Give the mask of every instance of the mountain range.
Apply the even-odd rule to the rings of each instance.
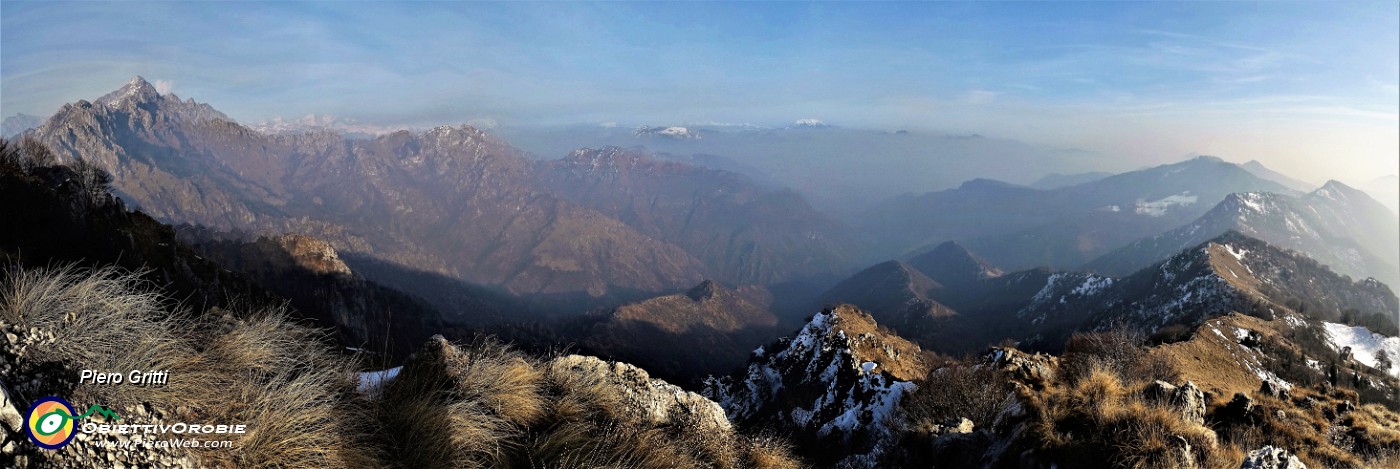
[[[402,267],[501,288],[511,293],[553,297],[563,302],[605,298],[627,299],[694,286],[703,276],[738,283],[782,282],[819,271],[843,272],[851,248],[840,226],[825,219],[792,193],[757,188],[741,176],[655,160],[617,149],[583,150],[561,160],[538,162],[501,140],[472,127],[439,127],[417,134],[401,131],[371,139],[352,139],[327,131],[267,135],[242,126],[207,105],[160,94],[139,76],[120,89],[96,100],[68,104],[30,134],[69,161],[80,157],[112,172],[115,191],[130,203],[163,220],[226,231],[239,230],[261,234],[300,232],[327,240],[350,257],[361,255]]]
[[[14,286],[41,280],[26,269],[119,266],[176,301],[148,308],[155,318],[193,319],[188,343],[210,365],[238,357],[239,397],[274,389],[258,374],[291,363],[292,374],[306,373],[300,359],[266,358],[272,347],[323,355],[316,378],[337,391],[309,397],[333,409],[358,408],[373,423],[343,430],[372,450],[359,464],[384,467],[476,441],[457,461],[511,461],[521,466],[613,451],[637,457],[615,466],[698,467],[1258,467],[1256,460],[1326,467],[1386,467],[1400,454],[1400,231],[1394,213],[1366,193],[1333,180],[1315,188],[1253,162],[1238,166],[1210,156],[1120,174],[1070,173],[1032,185],[973,178],[955,189],[894,198],[849,218],[854,228],[810,205],[803,193],[745,175],[745,165],[724,156],[677,156],[633,146],[571,148],[561,159],[539,158],[477,126],[352,136],[345,128],[250,129],[210,106],[159,92],[139,77],[110,94],[65,106],[17,143],[0,140],[0,413],[18,415],[9,398],[72,385],[52,371],[78,368],[81,355],[34,361],[27,350],[51,350],[43,329],[71,327],[70,314],[88,314],[76,299],[43,303],[77,311],[60,314],[49,309],[10,307],[64,289]],[[630,137],[666,147],[735,139],[736,130],[652,128]],[[821,140],[848,131],[816,122],[781,129],[744,129],[748,138]],[[278,339],[250,341],[230,350],[227,331],[248,331],[251,323]],[[275,335],[305,323],[326,332],[324,338]],[[57,461],[29,447],[6,446],[42,464]],[[228,312],[242,303],[275,311],[251,317]],[[34,324],[28,311],[42,309],[56,320]],[[355,375],[349,367],[385,369]]]
[[[1112,275],[1123,275],[1148,265],[1188,246],[1199,244],[1216,235],[1232,230],[1284,247],[1305,253],[1341,273],[1358,278],[1374,277],[1390,285],[1400,285],[1400,271],[1394,262],[1400,255],[1400,221],[1389,215],[1388,209],[1361,192],[1336,181],[1330,181],[1320,188],[1298,197],[1272,193],[1232,193],[1208,212],[1192,222],[1162,234],[1142,239],[1106,254],[1085,265],[1085,269]]]

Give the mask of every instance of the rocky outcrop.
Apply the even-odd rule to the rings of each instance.
[[[1147,397],[1170,405],[1180,413],[1185,421],[1194,423],[1198,425],[1204,425],[1205,421],[1206,406],[1204,393],[1193,383],[1189,381],[1178,387],[1164,381],[1158,380],[1148,386],[1146,391]]]
[[[1041,388],[1054,380],[1059,364],[1058,357],[1042,353],[1029,354],[1014,348],[1004,347],[998,347],[989,352],[989,360],[995,368],[1007,373],[1013,378],[1021,382],[1036,388]]]
[[[1288,451],[1284,449],[1271,446],[1266,446],[1250,452],[1241,465],[1241,469],[1307,469],[1306,465]]]
[[[703,432],[732,432],[732,427],[721,406],[705,397],[658,379],[652,379],[645,370],[626,363],[606,361],[592,356],[568,355],[553,359],[548,365],[549,373],[575,373],[606,382],[618,387],[626,402],[643,421],[656,425],[675,425],[690,424],[699,425]]]
[[[891,418],[903,396],[917,388],[914,380],[921,380],[930,372],[929,360],[918,346],[881,328],[871,316],[847,304],[814,315],[795,337],[786,338],[755,351],[749,365],[742,375],[706,382],[706,394],[722,404],[732,419],[742,424],[776,427],[796,434],[800,440],[812,442],[837,442],[841,448],[839,460],[824,462],[841,467],[875,467],[892,442]],[[827,443],[826,451],[835,450]]]
[[[319,239],[308,236],[296,234],[278,236],[275,240],[293,259],[297,265],[309,271],[321,274],[332,274],[351,275],[351,270],[339,257],[334,248],[328,243]]]

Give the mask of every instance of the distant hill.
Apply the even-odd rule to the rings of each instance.
[[[1333,180],[1320,188],[1300,197],[1267,193],[1233,193],[1209,212],[1192,222],[1162,234],[1142,239],[1107,254],[1085,265],[1085,269],[1115,276],[1124,275],[1166,258],[1189,246],[1196,245],[1227,231],[1234,230],[1266,241],[1274,245],[1300,251],[1339,272],[1357,278],[1374,277],[1390,285],[1400,285],[1400,242],[1400,221],[1390,215],[1387,209],[1361,192]]]
[[[1309,192],[1315,190],[1318,186],[1288,176],[1268,168],[1255,159],[1239,166],[1240,167],[1261,178],[1275,182],[1285,186],[1294,191],[1301,192]]]
[[[920,250],[953,239],[984,255],[992,263],[1006,269],[1022,269],[1034,267],[1072,268],[1139,238],[1164,232],[1199,217],[1230,193],[1253,191],[1292,193],[1287,187],[1258,177],[1240,167],[1212,157],[1200,157],[1183,162],[1115,175],[1091,182],[1046,191],[984,180],[971,180],[956,189],[894,199],[868,212],[858,229],[873,236],[877,252],[889,258]]]
[[[3,123],[0,123],[0,138],[12,139],[23,132],[34,128],[40,125],[45,119],[39,116],[24,114],[21,113],[10,116],[4,118]]]
[[[1051,173],[1027,185],[1027,186],[1038,189],[1055,189],[1097,181],[1113,175],[1113,173],[1105,172],[1088,172],[1084,173],[1067,174],[1055,173]]]
[[[850,272],[857,247],[841,224],[813,210],[800,196],[789,190],[764,189],[739,174],[659,159],[642,150],[609,147],[600,149],[579,149],[562,159],[542,163],[539,187],[566,200],[571,200],[615,218],[648,237],[678,246],[695,256],[724,281],[740,284],[767,284],[818,275]]]
[[[1365,323],[1380,330],[1393,331],[1400,306],[1391,288],[1374,280],[1351,280],[1300,253],[1283,249],[1233,231],[1227,232],[1171,254],[1168,258],[1124,276],[1115,277],[1083,272],[1034,269],[983,277],[949,288],[901,262],[889,261],[865,270],[824,294],[825,301],[848,301],[878,316],[882,323],[931,350],[956,355],[971,352],[1007,339],[1020,342],[1024,347],[1054,351],[1074,332],[1126,325],[1149,332],[1175,324],[1193,326],[1206,318],[1237,311],[1269,318],[1289,311],[1319,320]]]
[[[679,383],[698,384],[704,376],[726,373],[742,366],[753,348],[771,340],[777,333],[778,318],[766,309],[765,294],[754,287],[744,287],[736,291],[708,280],[682,293],[660,296],[624,305],[599,313],[594,324],[578,339],[581,345],[592,352],[637,364],[644,367],[657,376]]]
[[[833,305],[846,303],[858,305],[881,323],[911,335],[930,327],[932,321],[958,314],[953,310],[931,298],[944,287],[919,271],[900,261],[888,261],[863,270],[828,290],[818,298],[818,305]]]

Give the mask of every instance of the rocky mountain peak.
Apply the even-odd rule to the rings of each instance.
[[[1358,198],[1371,198],[1361,191],[1336,180],[1329,180],[1322,186],[1308,195],[1314,198],[1325,198],[1340,201],[1345,201]]]
[[[161,96],[153,85],[140,76],[136,76],[120,88],[97,99],[97,103],[111,106],[115,106],[127,103],[139,103],[150,102],[160,98]]]
[[[696,286],[687,291],[686,295],[693,300],[697,302],[712,300],[719,294],[719,288],[717,284],[711,280],[707,279]]]
[[[775,426],[817,438],[838,437],[854,448],[841,465],[847,467],[874,467],[889,440],[891,418],[903,396],[917,388],[914,381],[923,379],[931,368],[930,360],[918,346],[880,327],[871,316],[849,305],[842,305],[817,314],[794,336],[755,350],[745,373],[741,376],[708,380],[705,393],[723,405],[731,418],[741,423]]]

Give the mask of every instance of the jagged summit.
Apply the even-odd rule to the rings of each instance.
[[[912,381],[924,379],[931,366],[929,357],[916,345],[881,328],[871,316],[849,305],[841,305],[816,314],[793,338],[785,338],[755,351],[743,375],[707,381],[706,394],[721,403],[731,418],[743,425],[772,426],[814,439],[837,438],[849,445],[850,451],[839,466],[845,467],[875,467],[880,455],[889,449],[890,423],[901,399],[918,387]]]
[[[140,76],[136,76],[120,88],[97,99],[97,103],[108,105],[117,105],[126,102],[148,102],[153,101],[161,97],[161,96],[153,85]]]

